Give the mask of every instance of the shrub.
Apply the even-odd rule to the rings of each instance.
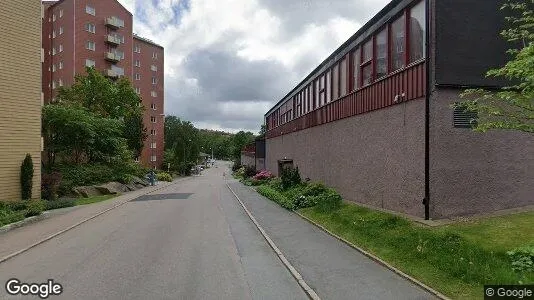
[[[232,171],[235,172],[239,170],[239,168],[240,170],[242,166],[240,160],[235,160],[233,163],[232,167]]]
[[[534,272],[534,246],[529,246],[527,247],[523,247],[512,250],[507,252],[508,255],[512,261],[511,265],[513,270],[519,272]]]
[[[25,217],[24,215],[25,211],[17,211],[17,212],[9,210],[4,210],[0,209],[0,227],[4,226],[5,225],[23,220]]]
[[[294,168],[295,169],[286,167],[282,169],[281,174],[281,186],[283,190],[285,190],[298,185],[301,184],[301,180],[300,173],[298,167]]]
[[[29,217],[39,215],[45,210],[45,202],[42,200],[35,200],[33,201],[29,201],[29,202],[26,209],[25,216],[25,217]]]
[[[262,170],[255,175],[253,177],[254,180],[258,180],[259,181],[264,180],[268,180],[272,178],[273,176],[271,172],[264,170]]]
[[[315,201],[317,205],[317,209],[320,211],[324,212],[328,212],[336,210],[341,207],[342,203],[342,197],[334,190],[329,188],[326,192],[321,194],[317,196],[313,196],[311,197],[316,198],[312,200]]]
[[[256,170],[254,166],[246,166],[244,167],[245,169],[244,175],[247,179],[248,178],[252,177],[256,175]]]
[[[20,179],[22,199],[27,200],[32,198],[32,194],[33,178],[34,172],[32,159],[30,154],[27,154],[21,165],[21,172]]]
[[[42,174],[41,181],[41,198],[48,200],[53,200],[57,199],[57,194],[60,186],[61,180],[62,178],[60,173],[58,172],[51,172],[53,173],[48,173]]]
[[[306,196],[318,196],[328,191],[328,188],[324,185],[321,183],[311,183],[307,185],[303,192],[303,195]]]
[[[282,189],[282,183],[280,178],[275,178],[271,180],[270,180],[268,184],[268,186],[276,190],[281,191]]]
[[[245,178],[245,167],[241,167],[241,168],[237,170],[234,174],[237,178]]]
[[[45,210],[50,210],[68,207],[72,207],[76,205],[76,204],[75,200],[57,200],[53,201],[44,201],[45,205]]]
[[[258,193],[259,193],[265,197],[277,203],[283,207],[287,209],[292,210],[294,209],[294,203],[291,201],[285,196],[280,192],[268,186],[259,186],[257,189]]]
[[[158,172],[156,176],[159,181],[163,181],[172,182],[173,180],[172,176],[169,174],[165,172]]]

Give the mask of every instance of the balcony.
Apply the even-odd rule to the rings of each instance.
[[[117,37],[119,36],[107,35],[106,38],[106,42],[115,45],[120,45],[122,42],[121,38]]]
[[[105,54],[105,58],[107,61],[114,62],[119,62],[121,58],[122,57],[118,54],[111,52],[106,52]]]
[[[112,78],[118,78],[124,76],[124,69],[115,67],[110,68],[112,69],[106,69],[105,72],[105,76]]]
[[[111,28],[116,29],[123,28],[124,26],[124,21],[116,17],[108,17],[110,18],[106,18],[105,25]]]

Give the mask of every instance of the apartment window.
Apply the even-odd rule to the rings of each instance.
[[[380,78],[388,74],[388,59],[387,32],[386,28],[376,35],[376,78]]]
[[[154,103],[151,104],[151,109],[156,110],[156,104]]]
[[[157,71],[157,66],[153,65],[151,65],[151,70],[153,71]]]
[[[64,29],[61,25],[59,28],[59,35],[62,35],[64,33]]]
[[[56,38],[56,32],[54,29],[52,33],[52,38]]]
[[[405,65],[405,18],[406,17],[402,16],[392,23],[391,28],[392,48],[391,46],[392,71],[394,71],[404,67]]]
[[[52,55],[56,55],[56,49],[54,46],[52,49]]]
[[[155,137],[156,133],[156,130],[155,129],[151,129],[150,135],[154,135]]]
[[[157,59],[158,56],[156,52],[153,52],[152,58],[155,59]]]
[[[353,79],[354,89],[358,89],[360,86],[359,73],[360,75],[360,50],[358,47],[353,53]]]
[[[319,107],[324,105],[325,103],[325,75],[323,75],[320,77],[319,84]]]
[[[155,91],[151,91],[151,96],[153,97],[157,97],[157,92]]]
[[[135,80],[140,80],[141,77],[139,73],[136,73],[135,76]]]
[[[151,162],[156,162],[157,160],[157,159],[156,155],[152,155],[151,158]]]
[[[95,62],[95,61],[90,59],[86,59],[85,66],[90,67],[94,67],[96,63]]]
[[[140,61],[139,60],[135,60],[135,67],[140,67]]]
[[[59,79],[59,86],[62,87],[63,86],[63,82],[62,79]]]
[[[123,60],[125,58],[124,53],[123,51],[116,50],[115,53],[115,55],[119,57],[119,59]]]
[[[326,97],[325,103],[327,103],[331,102],[331,71],[329,70],[326,74],[326,76],[325,81],[326,79],[325,86],[325,99]]]
[[[85,30],[89,32],[94,33],[96,32],[96,28],[95,24],[91,23],[86,23],[85,26]]]
[[[410,10],[410,22],[409,26],[410,30],[410,63],[425,58],[425,44],[426,40],[425,25],[426,21],[425,10],[425,4],[423,0],[419,3]]]
[[[139,161],[139,157],[136,157],[135,156],[134,161],[138,163]]]
[[[347,59],[345,58],[341,61],[340,66],[340,92],[339,96],[341,97],[346,95],[347,93]]]
[[[95,51],[96,47],[95,46],[95,42],[91,41],[87,41],[86,44],[86,49],[90,50]]]
[[[56,20],[56,16],[54,13],[52,16],[52,21],[55,22]]]
[[[54,63],[52,66],[52,72],[56,72],[56,66]]]
[[[60,70],[63,69],[64,63],[63,65],[63,61],[60,61],[59,64],[59,68]]]
[[[59,12],[59,18],[62,18],[63,16],[63,9],[60,9]]]
[[[156,149],[156,142],[151,142],[150,148],[152,149]]]
[[[52,81],[52,89],[56,89],[56,81]]]
[[[141,53],[141,47],[139,45],[135,45],[134,50],[134,52],[139,53]]]
[[[141,89],[138,87],[135,88],[137,94],[140,94],[141,93]]]
[[[373,72],[372,68],[373,48],[373,40],[371,39],[365,43],[363,49],[363,54],[362,52],[363,57],[362,74],[363,85],[371,84],[372,80]]]
[[[156,117],[152,116],[151,116],[150,120],[151,118],[151,123],[156,123]]]
[[[91,15],[95,16],[96,14],[95,8],[92,7],[88,5],[86,7],[86,13]]]
[[[307,112],[319,106],[318,104],[320,91],[320,85],[319,83],[320,79],[317,79],[315,82],[315,90],[314,101],[311,106],[308,107]]]
[[[156,84],[157,82],[157,81],[156,77],[152,77],[152,84]]]
[[[63,47],[61,43],[59,46],[59,52],[63,52]]]

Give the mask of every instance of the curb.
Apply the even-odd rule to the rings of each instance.
[[[305,281],[301,275],[291,264],[286,258],[281,251],[267,234],[265,231],[250,212],[244,204],[236,194],[231,188],[227,182],[226,185],[232,193],[244,210],[249,217],[260,232],[269,245],[277,255],[278,257],[296,280],[301,288],[302,288],[310,299],[315,300],[320,300],[320,298],[317,294]]]
[[[137,198],[138,197],[134,197],[134,198],[126,200],[115,205],[109,208],[97,213],[94,215],[85,219],[73,225],[51,235],[27,247],[10,254],[0,259],[0,264],[1,264],[8,260],[25,252],[39,245],[79,226],[93,219],[125,204]],[[182,180],[178,180],[162,187],[158,187],[146,193],[139,195],[147,195],[165,188],[171,186],[188,178],[188,177]],[[20,221],[23,222],[27,219]]]
[[[0,228],[0,234],[5,233],[28,224],[34,223],[45,219],[49,217],[49,214],[45,211],[40,214],[40,215],[29,217],[19,221],[5,225],[1,227]]]
[[[332,236],[354,249],[376,262],[392,271],[398,275],[409,281],[430,293],[442,300],[451,300],[451,299],[414,278],[398,269],[380,258],[369,252],[355,245],[325,228],[325,227],[319,224],[298,212],[296,211],[292,211],[296,214],[311,224],[316,226],[326,233]]]

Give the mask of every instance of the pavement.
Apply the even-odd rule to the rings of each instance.
[[[229,184],[289,261],[322,299],[434,299],[431,295],[300,218],[232,179],[223,176],[223,172],[229,173],[226,163],[218,162],[219,167],[205,170],[202,175],[130,193],[105,202],[84,206],[53,215],[46,219],[0,234],[0,258],[25,248],[53,234],[114,206],[119,206],[60,235],[30,249],[0,264],[0,282],[3,286],[11,277],[27,283],[42,282],[52,279],[63,286],[63,294],[48,299],[307,299],[307,296],[250,219],[226,185]],[[38,299],[38,297],[9,296],[2,288],[0,299]]]

